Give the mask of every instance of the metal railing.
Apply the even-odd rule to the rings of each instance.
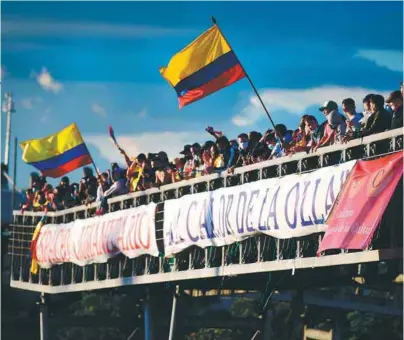
[[[316,258],[316,252],[323,233],[298,238],[282,240],[263,235],[255,236],[238,243],[221,247],[198,248],[191,247],[170,259],[164,257],[163,236],[164,200],[178,198],[184,195],[213,190],[269,178],[285,176],[291,174],[307,172],[356,159],[367,159],[403,150],[403,129],[398,129],[355,140],[343,145],[336,145],[322,148],[311,154],[301,153],[235,169],[234,175],[230,175],[225,172],[200,177],[148,190],[115,197],[108,200],[109,212],[135,207],[152,202],[157,203],[156,222],[156,237],[160,252],[160,257],[144,256],[132,259],[119,255],[102,264],[94,264],[83,267],[68,263],[55,266],[50,269],[40,269],[38,275],[30,275],[30,253],[29,248],[33,232],[43,213],[14,211],[13,235],[10,241],[11,265],[11,283],[13,287],[49,293],[56,293],[115,287],[134,284],[145,284],[203,278],[210,278],[282,270],[295,270],[301,268],[309,268],[379,261],[383,258],[394,258],[402,256],[400,249],[393,249],[401,246],[397,241],[396,228],[383,228],[383,222],[373,243],[367,251],[350,253],[343,252],[329,253]],[[89,205],[48,213],[48,222],[57,224],[94,216],[98,203]],[[385,252],[380,252],[381,247]]]

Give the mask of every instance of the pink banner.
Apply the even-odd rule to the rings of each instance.
[[[396,187],[403,173],[403,153],[399,152],[394,154],[370,161],[360,161],[356,164],[343,187],[326,222],[328,226],[327,230],[317,253],[331,249],[349,249],[364,250],[369,244]]]

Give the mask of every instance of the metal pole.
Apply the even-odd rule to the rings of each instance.
[[[152,340],[152,334],[150,306],[150,295],[149,288],[146,288],[146,297],[144,303],[144,314],[145,340]]]
[[[47,319],[48,316],[47,311],[47,307],[45,295],[46,294],[42,293],[40,295],[40,300],[38,304],[39,305],[40,313],[40,340],[48,340],[48,336]]]
[[[252,87],[260,102],[264,110],[273,126],[276,131],[275,124],[270,115],[269,112],[265,106],[259,94],[250,77],[240,62],[240,65],[245,74],[247,79]],[[214,25],[216,25],[216,26],[226,42],[229,46],[238,60],[239,60],[234,50],[231,46],[227,39],[225,37],[223,33],[220,29],[215,18],[212,15],[211,19]]]
[[[14,109],[12,99],[12,95],[11,93],[7,93],[6,92],[5,97],[6,102],[4,103],[3,110],[7,115],[6,135],[5,150],[4,162],[7,173],[8,172],[9,160],[10,141],[11,137],[11,113],[16,111],[14,111]]]
[[[174,339],[175,325],[175,318],[177,303],[178,298],[179,294],[179,285],[176,285],[176,289],[174,294],[173,297],[172,311],[171,316],[170,327],[169,336],[169,340],[173,340]]]
[[[17,137],[15,137],[14,142],[14,155],[13,174],[13,185],[11,201],[11,206],[12,212],[15,208],[15,201],[16,183],[17,164],[18,145],[18,141]]]

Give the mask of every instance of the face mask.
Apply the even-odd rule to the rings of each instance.
[[[248,142],[246,141],[243,142],[239,144],[239,148],[242,150],[246,150],[248,146]]]

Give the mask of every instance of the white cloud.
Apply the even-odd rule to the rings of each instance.
[[[30,97],[26,98],[21,101],[21,105],[24,109],[29,110],[33,109],[35,105],[40,103],[44,101],[43,100],[41,97]]]
[[[115,24],[99,22],[93,22],[55,21],[51,19],[47,20],[30,19],[22,18],[3,18],[2,23],[2,32],[4,37],[17,36],[98,36],[117,38],[141,38],[167,36],[180,36],[186,34],[193,33],[194,30],[189,29],[144,25]]]
[[[389,92],[374,90],[376,89],[353,88],[334,86],[324,86],[320,87],[307,89],[264,89],[259,92],[264,103],[276,123],[282,120],[281,113],[287,112],[296,115],[304,115],[309,107],[317,105],[320,107],[326,100],[333,100],[340,105],[341,101],[345,98],[353,98],[356,102],[358,109],[362,107],[362,101],[365,96],[370,93],[378,93],[388,97]],[[249,97],[249,102],[239,113],[232,117],[232,123],[239,127],[250,126],[262,119],[266,119],[266,115],[256,95]]]
[[[202,132],[177,132],[167,131],[165,132],[147,132],[139,134],[116,136],[118,143],[127,153],[129,157],[135,157],[140,153],[144,153],[146,154],[151,152],[156,153],[164,150],[170,158],[178,157],[180,152],[185,144],[191,144],[195,142],[203,142],[206,138],[206,133]],[[110,162],[122,161],[123,157],[109,139],[109,137],[106,133],[105,135],[84,135],[85,142],[94,146],[100,151],[102,157]]]
[[[39,85],[46,91],[50,91],[56,93],[60,92],[63,87],[63,85],[59,82],[55,80],[52,76],[47,70],[46,68],[43,68],[40,74],[36,74],[35,72],[32,72],[32,74],[36,79]]]
[[[398,50],[372,50],[364,49],[359,51],[353,56],[368,60],[372,62],[381,67],[384,67],[392,71],[399,72],[403,72],[403,52]]]
[[[105,109],[100,105],[96,103],[95,103],[91,105],[91,108],[93,112],[102,117],[105,118],[107,117],[107,113]]]

